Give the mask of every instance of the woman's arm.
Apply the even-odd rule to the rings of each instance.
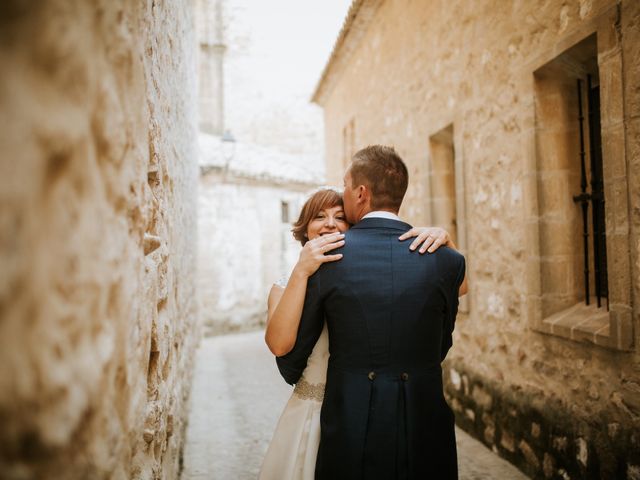
[[[271,289],[268,300],[268,317],[265,335],[265,341],[273,354],[278,357],[285,355],[291,351],[294,347],[305,298],[308,278],[317,270],[322,263],[340,260],[343,254],[324,255],[329,251],[344,245],[343,234],[336,233],[319,237],[306,243],[302,250],[298,261],[285,288],[275,285]]]
[[[399,237],[400,241],[415,237],[409,248],[413,251],[420,246],[419,253],[424,254],[425,252],[434,253],[440,246],[445,245],[457,251],[457,247],[446,230],[438,227],[414,227]],[[465,275],[462,283],[459,289],[458,296],[464,296],[468,291],[467,275],[465,270]]]

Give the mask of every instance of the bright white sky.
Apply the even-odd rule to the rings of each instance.
[[[311,96],[332,49],[352,0],[226,0],[224,4],[225,14],[225,43],[229,46],[225,55],[225,116],[227,124],[238,139],[278,148],[290,153],[315,156],[319,159],[323,158],[322,117],[320,108],[309,103]]]
[[[351,0],[253,0],[250,15],[255,42],[254,53],[272,61],[272,73],[287,85],[310,96],[330,53],[341,27]]]

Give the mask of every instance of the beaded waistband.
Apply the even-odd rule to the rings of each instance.
[[[294,390],[294,394],[298,397],[302,399],[307,399],[314,400],[322,402],[324,397],[325,385],[324,383],[312,384],[308,382],[303,378],[300,378],[296,384]]]

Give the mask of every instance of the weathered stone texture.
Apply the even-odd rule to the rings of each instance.
[[[329,183],[342,183],[342,132],[346,125],[354,124],[356,149],[375,142],[395,145],[410,169],[410,186],[401,215],[416,225],[432,222],[430,171],[430,138],[452,125],[455,160],[459,243],[466,255],[470,284],[469,313],[460,315],[448,366],[452,370],[446,392],[460,424],[536,478],[631,478],[639,465],[640,397],[640,259],[640,81],[640,3],[636,1],[586,0],[531,2],[467,2],[463,0],[424,2],[384,1],[355,47],[348,44],[332,61],[336,67],[325,80],[330,86],[316,98],[324,108]],[[608,251],[612,274],[609,278],[612,294],[610,329],[589,333],[589,324],[548,335],[540,333],[537,319],[543,318],[541,297],[548,292],[551,312],[554,294],[560,304],[566,300],[548,280],[569,279],[570,263],[548,258],[542,269],[536,252],[566,247],[563,237],[540,238],[538,211],[563,200],[553,195],[567,186],[544,184],[548,196],[539,199],[537,152],[555,145],[536,143],[536,96],[534,72],[596,31],[598,36],[598,54],[603,92],[603,135],[606,182]],[[566,151],[555,149],[552,164],[557,165]],[[606,343],[615,335],[621,343]]]
[[[195,90],[190,2],[67,1],[50,0],[39,2],[4,1],[0,9],[0,205],[0,425],[0,477],[11,479],[177,478],[183,440],[194,347],[197,342],[195,284],[197,156],[195,140]]]

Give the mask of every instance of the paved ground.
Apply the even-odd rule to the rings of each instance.
[[[262,332],[253,332],[204,339],[197,353],[195,378],[191,398],[191,413],[188,427],[182,480],[199,480],[256,479],[262,459],[280,414],[291,392],[291,388],[279,376],[273,358],[263,342]],[[494,454],[482,444],[461,431],[457,429],[460,480],[482,480],[487,479],[518,480],[527,478],[514,467]]]

